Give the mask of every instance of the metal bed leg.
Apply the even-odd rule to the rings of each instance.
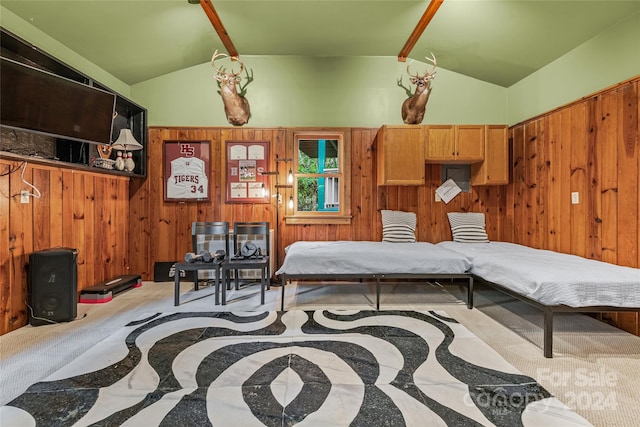
[[[376,310],[380,310],[380,286],[381,286],[379,277],[376,277]]]
[[[545,358],[552,358],[553,356],[553,311],[549,309],[544,309],[544,323],[543,327],[544,329],[543,350]]]
[[[468,309],[473,309],[474,301],[473,302],[474,290],[474,281],[473,276],[469,277],[467,293],[467,305]]]
[[[286,280],[284,275],[282,276],[281,285],[281,311],[284,311],[284,307],[285,291]]]

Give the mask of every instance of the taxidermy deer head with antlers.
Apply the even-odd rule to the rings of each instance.
[[[433,67],[423,75],[416,74],[412,75],[409,70],[412,62],[407,66],[407,72],[410,77],[410,82],[416,85],[415,93],[403,102],[402,107],[402,117],[405,124],[420,124],[423,120],[427,102],[431,91],[431,81],[435,78],[436,68],[436,59],[432,52],[430,57],[425,57],[428,61],[432,63]]]
[[[227,119],[229,123],[235,126],[240,126],[248,122],[250,115],[250,108],[248,100],[244,96],[246,92],[246,87],[253,79],[253,75],[249,76],[247,71],[247,80],[245,84],[239,86],[242,77],[240,76],[244,69],[244,64],[236,57],[231,57],[230,60],[239,62],[241,69],[237,72],[227,72],[224,68],[220,68],[215,65],[215,60],[229,56],[224,53],[219,53],[216,49],[211,60],[211,65],[216,72],[214,77],[218,82],[220,88],[219,92],[222,98]]]

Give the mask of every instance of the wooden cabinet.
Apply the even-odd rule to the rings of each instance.
[[[425,128],[425,159],[427,163],[471,163],[480,162],[484,159],[485,139],[485,130],[483,125],[427,125]]]
[[[429,125],[425,127],[425,158],[427,162],[435,162],[452,160],[455,155],[455,127],[452,125]]]
[[[425,181],[425,163],[471,164],[471,185],[502,185],[508,183],[508,158],[507,125],[385,125],[379,129],[377,139],[378,143],[377,156],[377,185],[423,185]]]
[[[385,125],[380,128],[377,135],[377,185],[423,185],[425,181],[424,142],[424,127],[420,125],[401,125],[393,126]]]
[[[508,151],[507,126],[501,125],[487,125],[485,128],[485,157],[483,162],[472,164],[471,169],[471,185],[503,185],[509,183]]]

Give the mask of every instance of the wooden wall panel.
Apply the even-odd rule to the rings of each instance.
[[[511,182],[504,191],[508,201],[504,218],[514,218],[513,241],[525,245],[570,253],[625,266],[640,267],[640,225],[638,217],[640,212],[640,161],[638,112],[640,108],[637,78],[511,128],[512,149]],[[600,317],[627,331],[640,335],[639,313],[607,313]],[[579,192],[579,204],[571,204],[571,192]]]
[[[12,198],[10,193],[9,176],[11,166],[5,163],[0,163],[0,243],[0,274],[0,309],[2,309],[2,318],[0,326],[0,333],[9,330],[10,326],[9,321],[10,315],[6,308],[10,306],[11,279],[12,275],[11,262],[11,253],[13,253],[15,244],[15,239],[10,233],[9,209]]]
[[[615,142],[617,146],[617,168],[615,172],[617,177],[617,209],[618,225],[625,227],[616,233],[618,250],[617,255],[617,262],[622,265],[631,266],[638,266],[638,255],[640,251],[638,244],[640,237],[638,230],[639,226],[638,211],[640,204],[640,200],[638,196],[638,189],[640,185],[640,172],[638,167],[640,155],[640,151],[638,139],[638,82],[619,88],[618,105],[618,138]]]
[[[600,176],[601,207],[600,222],[600,234],[601,260],[608,262],[617,263],[617,217],[618,187],[618,154],[617,150],[618,130],[618,117],[617,111],[618,90],[606,93],[599,97],[597,102],[600,121],[596,129],[596,137],[599,159],[597,172]]]
[[[567,200],[561,203],[561,215],[570,217],[570,222],[563,221],[563,227],[558,235],[561,242],[570,242],[570,248],[562,247],[563,251],[581,256],[587,256],[587,226],[589,219],[587,207],[588,194],[588,157],[587,142],[591,133],[587,125],[588,121],[588,104],[584,102],[575,105],[571,108],[564,109],[558,113],[562,116],[563,125],[562,130],[562,144],[567,147],[571,158],[569,167],[570,183],[570,192],[578,192],[582,197],[583,202],[575,205],[570,204],[570,194],[565,193],[561,196]],[[565,178],[567,172],[566,167],[559,173]],[[568,231],[571,236],[566,236]]]
[[[211,140],[210,202],[163,202],[162,191],[163,173],[161,167],[149,168],[147,180],[143,182],[133,179],[130,211],[137,213],[130,218],[131,263],[146,281],[152,279],[153,263],[160,261],[178,261],[190,250],[190,227],[193,220],[248,221],[275,221],[276,204],[225,204],[225,173],[224,168],[225,140],[270,140],[271,170],[275,170],[275,153],[281,158],[292,158],[294,148],[286,143],[287,129],[215,128],[154,128],[149,129],[149,164],[162,165],[162,145],[164,140]],[[387,209],[414,211],[418,217],[418,239],[425,241],[435,242],[452,239],[446,213],[454,211],[482,211],[486,213],[490,237],[497,240],[504,233],[501,216],[507,211],[501,187],[473,189],[470,193],[463,193],[448,205],[434,201],[435,190],[441,183],[441,165],[425,165],[427,181],[424,186],[397,186],[377,187],[376,182],[376,141],[377,129],[365,128],[349,128],[352,161],[351,180],[351,210],[353,218],[350,225],[293,225],[285,223],[286,202],[291,194],[289,189],[282,189],[283,203],[277,208],[280,225],[278,256],[280,263],[284,258],[284,247],[297,240],[382,240],[380,209]],[[140,248],[136,234],[149,229],[149,244],[147,248]],[[280,169],[282,184],[289,166],[282,162]],[[270,181],[270,194],[275,195],[275,180]]]
[[[0,335],[9,332],[27,324],[27,266],[30,254],[36,251],[57,247],[72,247],[78,250],[78,291],[124,273],[129,250],[127,236],[129,212],[129,178],[73,170],[3,159],[0,163],[0,235],[7,243],[0,245],[1,266],[0,309],[3,313],[0,325]],[[34,191],[21,180],[24,166],[24,180],[39,188],[40,198],[31,197],[28,204],[20,204],[20,190]],[[96,187],[101,190],[97,193],[93,192]],[[102,251],[95,251],[98,246]]]

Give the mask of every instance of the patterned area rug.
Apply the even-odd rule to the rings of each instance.
[[[334,426],[519,426],[540,425],[585,426],[590,424],[551,395],[532,378],[523,375],[464,327],[443,312],[387,311],[290,311],[286,312],[243,313],[197,312],[153,315],[129,324],[44,381],[34,385],[0,410],[3,427],[36,425],[51,426],[291,426],[295,425]]]

